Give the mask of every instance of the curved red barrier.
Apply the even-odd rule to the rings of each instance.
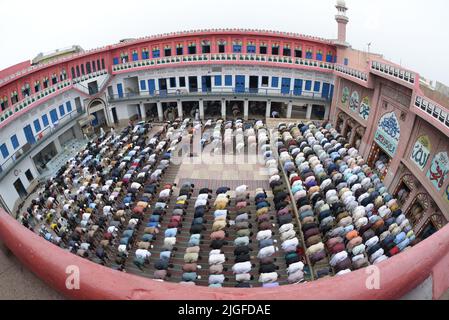
[[[276,288],[254,288],[250,289],[232,288],[215,289],[198,286],[187,290],[183,285],[166,282],[161,282],[116,271],[96,264],[76,256],[55,246],[23,227],[5,212],[0,210],[0,237],[21,262],[49,285],[67,297],[74,299],[172,299],[203,300],[207,299],[246,300],[258,299],[262,300],[285,299],[291,300],[328,299],[358,300],[363,299],[397,299],[412,290],[431,275],[433,283],[433,298],[438,299],[449,287],[449,225],[413,248],[378,265],[380,289],[368,289],[366,283],[371,283],[372,269],[359,270],[343,276],[324,279],[304,284],[283,286]],[[65,285],[70,273],[70,265],[79,268],[80,289],[69,290]]]

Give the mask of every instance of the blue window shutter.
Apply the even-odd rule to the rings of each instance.
[[[44,114],[42,117],[43,126],[46,127],[49,125],[49,122],[47,114]]]
[[[312,82],[311,80],[307,80],[305,84],[305,91],[311,91],[312,87]]]
[[[33,122],[36,133],[40,132],[41,131],[41,127],[40,124],[39,119],[35,119],[37,120],[33,120],[35,121]]]
[[[216,75],[215,78],[215,86],[222,86],[222,79],[221,75]]]
[[[321,88],[321,83],[319,81],[315,81],[314,86],[314,92],[319,92]]]
[[[9,152],[5,143],[0,146],[0,150],[4,159],[7,159],[9,155]]]
[[[118,83],[117,86],[118,96],[119,98],[123,98],[123,85],[120,83]]]
[[[69,100],[67,103],[66,101],[67,112],[69,112],[69,113],[73,110],[71,104],[71,103]]]
[[[16,149],[20,146],[19,145],[18,139],[16,135],[13,135],[11,138],[11,142],[14,149]]]
[[[52,109],[50,112],[50,117],[52,121],[53,124],[57,122],[58,121],[58,117],[56,109]]]
[[[114,57],[113,59],[113,63],[114,65],[118,65],[119,63],[119,58],[118,57]]]
[[[60,115],[62,118],[65,114],[65,112],[64,105],[60,105],[59,108]]]
[[[225,78],[225,86],[232,86],[232,75],[226,75]]]
[[[279,85],[279,78],[277,77],[272,77],[272,87],[277,88]]]
[[[146,90],[146,81],[144,80],[140,80],[140,84],[141,90]]]

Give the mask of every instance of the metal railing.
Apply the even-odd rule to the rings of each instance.
[[[112,72],[118,72],[125,71],[130,69],[163,65],[168,64],[194,63],[209,62],[236,62],[238,61],[260,63],[275,63],[320,68],[324,70],[334,70],[336,65],[332,62],[329,62],[304,58],[298,58],[290,56],[274,55],[239,53],[215,53],[211,54],[197,54],[173,56],[147,59],[127,62],[118,64],[112,66]]]
[[[283,92],[279,89],[259,88],[241,88],[241,89],[234,87],[214,87],[216,88],[204,90],[206,89],[191,91],[187,90],[173,89],[148,91],[132,92],[126,92],[128,93],[109,95],[108,97],[110,101],[119,101],[131,99],[163,98],[161,99],[170,98],[180,98],[184,96],[206,96],[225,95],[238,96],[240,95],[266,97],[295,98],[304,98],[322,101],[331,101],[332,98],[330,94],[328,96],[324,96],[320,93],[311,91],[301,91],[291,90]]]
[[[69,79],[60,82],[54,85],[24,98],[16,103],[6,110],[0,114],[0,125],[5,121],[14,116],[14,114],[23,110],[27,108],[42,99],[53,95],[58,94],[59,91],[71,86],[73,82]]]
[[[33,144],[26,144],[31,147],[25,149],[23,147],[17,151],[8,158],[0,166],[0,182],[6,174],[16,165],[19,163],[37,147],[47,140],[51,136],[60,131],[66,128],[68,124],[72,123],[72,121],[78,119],[85,114],[85,111],[81,109],[77,109],[67,114],[63,117],[59,119],[57,123],[53,126],[49,126],[42,131],[37,135],[34,136],[36,142]]]

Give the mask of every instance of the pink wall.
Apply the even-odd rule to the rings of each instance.
[[[85,65],[88,62],[104,59],[106,68],[111,71],[112,61],[114,57],[120,57],[120,52],[127,52],[130,62],[132,59],[132,50],[138,50],[139,59],[142,59],[142,49],[147,48],[152,58],[152,48],[158,46],[162,58],[164,55],[164,49],[165,45],[169,45],[172,50],[172,56],[175,55],[176,47],[176,43],[183,43],[184,49],[184,54],[187,54],[187,47],[189,42],[196,42],[197,46],[197,54],[201,53],[201,40],[209,40],[211,45],[211,53],[218,53],[217,41],[222,40],[226,40],[226,53],[232,53],[232,44],[234,40],[240,40],[242,43],[242,52],[246,54],[246,46],[248,41],[253,41],[256,46],[257,53],[259,53],[259,44],[264,41],[267,45],[268,54],[271,54],[271,47],[273,43],[279,43],[279,56],[282,56],[282,51],[285,44],[289,44],[293,57],[296,46],[301,46],[304,58],[308,47],[313,51],[313,59],[315,59],[317,50],[321,50],[323,54],[323,61],[326,61],[326,55],[330,51],[334,57],[336,53],[336,48],[325,40],[316,38],[271,32],[241,31],[234,30],[226,32],[216,32],[206,31],[186,33],[178,35],[170,35],[143,39],[131,42],[109,46],[96,51],[92,51],[66,59],[63,62],[51,64],[38,68],[15,80],[9,80],[0,86],[0,97],[8,97],[10,108],[12,104],[10,100],[11,94],[15,89],[18,93],[19,97],[19,102],[22,98],[21,87],[28,82],[30,86],[32,95],[34,92],[34,82],[38,80],[43,88],[43,80],[46,76],[51,80],[52,73],[56,73],[58,76],[62,69],[66,71],[68,78],[72,78],[71,69],[74,66],[76,74],[76,66],[79,66],[81,72],[81,64],[84,64],[85,72],[87,73]],[[21,71],[26,64],[19,64],[12,69],[15,73],[20,66]],[[1,73],[5,76],[9,72],[7,68]]]
[[[5,212],[0,210],[0,238],[23,264],[49,285],[71,299],[146,299],[157,300],[166,299],[201,300],[209,299],[250,300],[270,300],[274,299],[303,300],[315,299],[322,300],[332,299],[349,300],[376,299],[398,299],[419,285],[430,276],[432,276],[434,300],[440,298],[449,287],[449,225],[431,237],[412,248],[378,265],[380,285],[378,289],[368,289],[366,284],[368,276],[372,274],[364,269],[345,275],[297,285],[289,285],[271,289],[265,288],[242,289],[234,288],[226,288],[214,289],[206,287],[189,287],[187,291],[181,284],[160,282],[116,271],[90,262],[55,246],[23,227]],[[78,266],[80,273],[80,290],[70,290],[66,288],[67,266]]]

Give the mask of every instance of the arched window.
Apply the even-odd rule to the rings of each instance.
[[[290,44],[284,44],[283,51],[283,56],[291,56],[291,49]]]
[[[11,91],[11,104],[13,105],[17,103],[18,101],[18,93],[15,89],[12,93]]]
[[[333,55],[331,51],[328,51],[327,55],[326,56],[326,62],[331,62],[329,63],[333,62]]]
[[[273,43],[272,46],[272,55],[279,55],[279,44],[277,43]]]
[[[242,51],[242,41],[240,40],[234,40],[233,43],[233,53],[241,53]]]
[[[71,67],[71,70],[72,78],[76,78],[75,69],[74,67]]]
[[[43,81],[43,85],[44,89],[48,88],[49,85],[49,81],[48,77],[44,77]]]
[[[120,56],[121,58],[122,63],[127,63],[129,61],[128,54],[127,52],[121,52]]]
[[[303,54],[302,53],[302,47],[300,46],[296,46],[295,49],[295,57],[298,58],[302,58]]]
[[[267,44],[264,42],[260,42],[259,49],[259,53],[262,54],[267,54]]]
[[[219,40],[217,44],[218,44],[218,53],[225,53],[226,49],[226,41],[224,40]]]
[[[210,41],[208,40],[203,40],[202,43],[202,52],[203,54],[207,54],[211,52]]]
[[[196,43],[194,42],[189,42],[188,45],[188,53],[189,55],[196,54]]]
[[[247,44],[247,53],[251,54],[255,54],[256,52],[256,46],[254,41],[248,41]]]
[[[86,70],[87,74],[90,74],[92,70],[91,71],[91,66],[90,62],[87,62],[86,65]]]
[[[6,96],[2,97],[4,98],[0,98],[0,102],[1,110],[2,111],[6,110],[8,107],[8,97]]]
[[[149,56],[149,52],[148,48],[143,48],[142,51],[142,59],[145,60],[149,59],[150,58]]]
[[[138,55],[138,51],[137,50],[133,50],[132,55],[132,60],[134,61],[138,61],[139,59]]]
[[[164,56],[167,57],[171,56],[171,46],[167,45],[165,45],[164,50]]]
[[[40,81],[38,80],[34,82],[34,92],[36,92],[36,93],[40,91]]]
[[[308,48],[306,51],[306,59],[313,59],[313,52],[311,48]]]
[[[183,45],[182,43],[178,43],[176,46],[176,55],[183,55]]]
[[[160,50],[158,46],[154,47],[153,46],[152,53],[152,57],[155,58],[160,58]]]
[[[316,54],[316,60],[321,61],[323,61],[323,51],[320,49],[319,49]]]

